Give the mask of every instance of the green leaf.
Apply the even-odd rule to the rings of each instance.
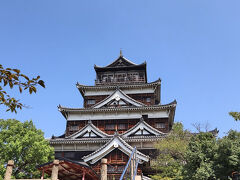
[[[32,87],[33,92],[35,92],[35,94],[37,90],[36,87],[32,86],[31,89]]]
[[[5,87],[8,83],[9,82],[5,79],[3,79],[4,81],[4,85]]]
[[[20,72],[21,71],[17,69],[13,69],[13,71],[19,74]]]
[[[32,90],[33,91],[31,87],[29,89],[29,93],[32,94]]]
[[[22,74],[21,76],[25,78],[25,79],[29,81],[29,79],[26,75]]]
[[[22,89],[20,85],[19,88],[19,92],[22,93]]]
[[[45,84],[43,80],[39,80],[38,83],[40,85],[44,88],[45,88]]]
[[[42,131],[36,128],[32,121],[21,122],[17,120],[13,119],[4,120],[0,119],[0,145],[1,149],[0,154],[1,159],[0,160],[0,178],[4,177],[5,169],[4,165],[11,159],[13,159],[16,161],[14,163],[15,167],[12,173],[13,179],[36,179],[40,177],[40,173],[36,167],[36,165],[42,164],[53,160],[54,156],[54,149],[50,146],[48,141],[44,139],[44,135]]]
[[[9,81],[9,84],[10,88],[13,88],[13,84],[12,81]]]

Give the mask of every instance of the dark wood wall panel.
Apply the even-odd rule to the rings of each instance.
[[[139,122],[139,119],[114,119],[110,120],[93,120],[92,123],[98,128],[108,134],[114,134],[117,128],[119,134],[123,133],[134,126],[135,125]],[[157,129],[165,133],[167,133],[169,130],[168,118],[146,118],[145,120],[148,124]],[[76,132],[84,127],[88,122],[88,120],[84,121],[69,121],[67,122],[66,135],[68,136]],[[158,123],[163,123],[165,124],[165,128],[157,128],[156,124]],[[106,129],[107,124],[108,125],[114,125],[114,128],[110,129]],[[75,128],[70,127],[73,126],[78,127],[77,129],[79,130],[71,130]],[[124,124],[126,128],[122,129],[119,129],[119,127],[123,127],[123,123]]]

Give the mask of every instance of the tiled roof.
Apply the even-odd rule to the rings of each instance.
[[[116,89],[116,87],[123,88],[127,88],[134,87],[138,88],[145,87],[153,86],[161,84],[161,79],[159,79],[157,80],[149,83],[137,84],[124,84],[120,85],[122,84],[116,85],[109,85],[105,86],[107,85],[90,86],[79,84],[78,81],[76,85],[79,90],[90,89]]]
[[[114,111],[118,111],[139,110],[147,110],[164,109],[175,108],[176,106],[177,102],[175,99],[174,101],[168,104],[162,105],[153,105],[149,106],[133,107],[129,107],[113,108],[82,108],[70,108],[64,107],[60,105],[58,107],[59,111],[66,111],[85,112],[95,112]]]
[[[103,157],[104,156],[106,155],[116,148],[120,149],[122,151],[126,150],[129,156],[134,148],[131,146],[122,139],[119,135],[115,135],[113,138],[100,148],[95,151],[92,153],[88,155],[83,157],[83,159],[85,162],[92,161],[91,163],[93,164]],[[149,157],[138,151],[137,152],[137,157],[143,161],[148,161],[149,159]]]

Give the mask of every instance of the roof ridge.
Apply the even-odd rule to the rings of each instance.
[[[94,110],[92,109],[97,110],[121,110],[132,109],[136,108],[134,109],[147,108],[145,109],[155,108],[159,107],[164,108],[168,106],[171,106],[172,104],[172,107],[175,107],[177,103],[177,101],[175,100],[167,104],[163,104],[151,105],[146,106],[134,107],[129,107],[113,108],[70,108],[62,106],[58,106],[59,110],[60,111],[64,111],[64,109],[73,110]]]
[[[118,86],[120,88],[127,86],[141,86],[146,85],[144,86],[149,85],[159,84],[161,83],[161,79],[160,78],[154,81],[149,83],[135,84],[134,83],[130,84],[121,84],[107,85],[108,86],[104,85],[92,85],[94,86],[80,84],[78,81],[76,84],[77,88],[116,88]]]
[[[133,65],[140,65],[142,64],[137,64],[133,62],[126,58],[120,53],[120,54],[117,59],[116,59],[111,63],[105,66],[97,66],[95,63],[94,68],[105,68],[109,67],[119,60],[119,59],[123,59],[129,63]]]

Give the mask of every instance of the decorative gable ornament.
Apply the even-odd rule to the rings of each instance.
[[[67,138],[71,139],[84,138],[89,138],[89,137],[93,138],[93,137],[97,138],[97,137],[101,138],[112,137],[112,136],[107,134],[104,132],[100,130],[95,126],[93,125],[91,121],[89,121],[87,125],[75,133],[67,137]]]
[[[138,135],[145,136],[150,136],[148,135],[157,136],[162,136],[167,135],[167,134],[160,131],[154,128],[147,123],[145,122],[143,118],[141,118],[139,122],[134,126],[127,131],[122,134],[122,136],[123,138],[135,136],[140,136]]]
[[[88,155],[83,157],[83,160],[92,164],[96,163],[98,161],[107,155],[115,149],[117,148],[118,149],[124,153],[129,156],[131,155],[133,148],[132,146],[131,146],[127,143],[117,134],[115,134],[113,138],[107,143],[103,146],[92,153]],[[136,151],[136,158],[139,159],[141,164],[145,161],[146,162],[148,162],[150,157],[138,151]]]
[[[91,107],[94,108],[99,108],[114,104],[114,101],[120,102],[120,99],[122,104],[122,105],[131,106],[139,107],[143,106],[147,106],[146,105],[142,103],[135,100],[127,95],[121,90],[118,87],[113,93],[103,100],[96,104]]]

